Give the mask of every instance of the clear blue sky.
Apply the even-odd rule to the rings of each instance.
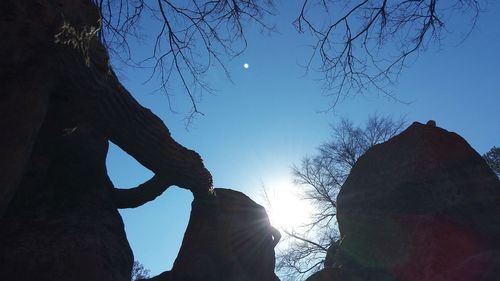
[[[500,2],[491,1],[487,12],[481,15],[477,28],[463,44],[457,45],[457,40],[443,41],[443,48],[431,48],[412,63],[402,74],[397,85],[391,89],[400,98],[413,103],[402,104],[371,93],[352,98],[337,106],[335,113],[316,113],[326,107],[328,99],[322,96],[321,84],[310,76],[302,77],[304,70],[297,65],[309,55],[309,49],[304,46],[304,37],[297,35],[291,23],[298,12],[298,1],[287,1],[278,5],[279,15],[270,20],[277,23],[278,33],[268,36],[248,28],[248,48],[245,53],[227,64],[234,82],[230,84],[219,71],[210,74],[211,85],[217,89],[216,95],[206,95],[200,105],[200,110],[205,114],[186,131],[182,115],[170,113],[166,97],[160,93],[151,93],[155,84],[143,84],[149,72],[139,69],[123,68],[119,71],[122,82],[142,105],[149,108],[166,123],[175,139],[185,146],[198,151],[213,176],[216,187],[227,187],[242,191],[261,203],[262,184],[271,189],[276,185],[293,187],[290,182],[290,167],[299,162],[302,157],[315,152],[315,148],[330,135],[329,124],[337,122],[341,116],[348,117],[359,124],[374,112],[396,116],[406,115],[409,122],[434,119],[440,127],[459,133],[481,154],[495,145],[500,145]],[[135,209],[121,211],[125,224],[127,235],[136,258],[155,274],[170,269],[177,254],[188,219],[192,197],[189,191],[173,187],[154,201]],[[108,173],[117,187],[132,187],[144,182],[152,174],[115,146],[111,146],[107,159]],[[175,101],[183,103],[183,93],[180,86]],[[250,63],[249,69],[242,68],[244,63]]]

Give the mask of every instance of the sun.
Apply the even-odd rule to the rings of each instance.
[[[266,200],[268,204],[266,206],[271,224],[279,229],[289,231],[300,228],[310,218],[311,208],[309,204],[304,200],[302,200],[297,192],[297,187],[294,186],[286,180],[282,180],[270,185],[266,185]]]

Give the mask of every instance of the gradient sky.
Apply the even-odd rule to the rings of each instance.
[[[305,45],[305,37],[298,35],[291,24],[298,11],[299,1],[284,1],[278,5],[279,16],[269,19],[276,23],[279,33],[269,36],[248,28],[248,48],[244,54],[227,63],[233,79],[231,84],[218,70],[210,74],[211,85],[217,90],[215,95],[206,95],[200,105],[200,110],[205,114],[186,130],[184,121],[185,115],[171,113],[166,97],[160,93],[152,93],[155,83],[143,84],[148,74],[147,70],[124,68],[118,71],[122,82],[142,105],[149,108],[166,123],[175,139],[182,144],[198,152],[213,175],[215,186],[231,188],[244,192],[258,202],[262,202],[262,185],[278,194],[294,189],[290,179],[290,167],[305,156],[314,153],[317,146],[327,139],[330,133],[329,125],[337,122],[340,117],[348,117],[358,124],[364,122],[369,115],[375,113],[397,116],[406,115],[408,122],[436,120],[438,126],[460,134],[481,154],[495,145],[500,145],[500,3],[491,0],[487,11],[481,15],[476,29],[464,43],[457,45],[457,40],[444,40],[441,48],[431,48],[414,60],[401,76],[398,85],[390,89],[400,99],[412,102],[406,105],[369,92],[361,96],[354,96],[337,106],[333,113],[317,113],[328,105],[329,99],[322,96],[321,84],[311,76],[303,76],[304,70],[297,65],[304,62],[310,51]],[[155,201],[135,209],[121,211],[129,240],[136,259],[145,265],[154,275],[170,269],[176,256],[188,221],[192,197],[190,192],[176,187],[171,187]],[[133,187],[147,180],[153,174],[112,144],[107,161],[109,175],[117,187]],[[185,103],[181,87],[173,102]],[[249,69],[243,69],[243,63],[249,63]]]

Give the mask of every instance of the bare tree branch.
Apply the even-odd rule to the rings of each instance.
[[[394,99],[398,99],[389,92],[387,86],[394,84],[401,72],[405,67],[409,59],[416,56],[427,48],[431,42],[439,42],[443,36],[442,32],[445,28],[445,21],[451,19],[453,15],[470,18],[470,31],[474,28],[481,9],[482,0],[403,0],[395,1],[379,0],[337,1],[315,0],[304,0],[299,14],[294,23],[298,33],[310,33],[314,38],[311,55],[306,64],[306,69],[318,65],[317,69],[322,75],[325,89],[333,99],[328,109],[332,109],[336,104],[351,93],[359,93],[370,89],[374,89]],[[323,23],[325,18],[329,20],[327,24]]]
[[[398,100],[389,90],[408,63],[433,43],[440,44],[441,40],[449,31],[448,27],[456,15],[470,19],[469,29],[462,38],[466,38],[474,28],[484,0],[400,0],[396,1],[380,0],[303,0],[299,14],[293,23],[298,33],[307,33],[313,37],[311,54],[306,63],[306,70],[313,68],[320,71],[326,92],[332,99],[327,109],[331,109],[351,93],[360,93],[372,89]],[[274,14],[273,0],[191,0],[187,1],[165,0],[148,1],[142,0],[92,0],[99,8],[102,18],[101,39],[111,52],[124,61],[133,63],[128,39],[138,35],[137,28],[145,20],[156,20],[158,29],[152,45],[151,56],[136,64],[152,68],[152,77],[160,77],[160,88],[171,98],[170,85],[181,85],[192,106],[188,120],[200,114],[198,106],[202,93],[213,91],[204,79],[206,73],[215,66],[220,67],[230,80],[229,72],[225,67],[225,60],[243,53],[247,45],[243,24],[253,22],[265,30],[273,30],[273,26],[266,23],[267,16]]]
[[[199,100],[204,92],[213,92],[204,78],[211,67],[220,67],[230,80],[229,72],[225,66],[225,61],[241,54],[246,48],[247,44],[244,29],[244,24],[254,22],[265,30],[272,31],[273,27],[265,22],[266,16],[272,15],[274,7],[271,0],[194,0],[186,1],[164,0],[149,1],[141,0],[93,0],[98,7],[102,16],[102,29],[99,35],[102,41],[112,53],[127,62],[152,69],[151,78],[160,77],[160,89],[164,91],[169,99],[173,96],[170,92],[170,87],[172,83],[183,87],[191,105],[191,110],[187,119],[189,123],[197,115],[202,114],[198,107]],[[137,26],[143,22],[142,17],[155,20],[159,28],[154,39],[150,57],[136,63],[131,60],[131,52],[128,40],[133,36],[137,36]]]
[[[483,158],[492,170],[497,176],[500,180],[500,148],[495,146],[482,156]]]

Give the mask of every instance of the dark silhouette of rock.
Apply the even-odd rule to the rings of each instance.
[[[376,270],[364,268],[357,268],[349,267],[345,268],[331,267],[325,267],[319,271],[314,273],[305,280],[308,281],[380,281],[400,281],[391,276],[386,273],[379,270]]]
[[[425,124],[432,127],[436,127],[437,125],[435,120],[430,120]]]
[[[372,280],[397,281],[394,277],[382,270],[375,268],[368,268],[360,266],[358,262],[354,260],[348,255],[346,255],[342,248],[342,240],[337,240],[329,247],[324,262],[324,267],[320,271],[316,272],[307,278],[306,281],[368,281]]]
[[[112,197],[113,186],[106,173],[105,160],[109,141],[101,134],[86,122],[79,121],[73,112],[70,103],[51,101],[49,111],[34,146],[26,173],[23,178],[0,223],[0,270],[2,274],[2,280],[38,281],[75,280],[112,280],[129,281],[133,258],[124,230],[123,224]],[[77,124],[77,128],[72,132],[65,133],[62,129],[72,127]]]
[[[199,155],[174,141],[164,123],[149,110],[142,107],[120,83],[110,66],[107,51],[97,36],[100,17],[93,0],[5,0],[0,2],[0,32],[2,39],[0,46],[0,176],[0,269],[2,280],[40,280],[61,281],[72,280],[129,281],[133,258],[117,208],[136,207],[153,199],[173,184],[192,190],[198,197],[211,189],[211,176],[205,168]],[[108,141],[112,141],[156,174],[150,181],[130,190],[115,189],[107,175],[105,163]]]
[[[343,280],[345,279],[340,279],[340,275],[339,277],[340,271],[331,267],[325,267],[325,268],[313,274],[306,279],[306,281],[328,281],[339,280]]]
[[[337,260],[336,256],[337,256],[341,240],[336,240],[338,241],[334,241],[328,248],[326,256],[323,264],[325,268],[332,267],[336,266],[336,262]]]
[[[2,36],[0,47],[0,131],[4,132],[0,142],[0,218],[4,212],[28,169],[31,155],[47,116],[59,114],[58,118],[70,118],[50,133],[57,135],[72,134],[86,123],[99,134],[116,144],[157,175],[155,184],[161,179],[165,188],[172,184],[189,189],[196,193],[204,193],[213,186],[210,174],[205,168],[199,155],[174,141],[164,123],[149,110],[141,106],[121,84],[109,64],[108,52],[97,36],[100,18],[98,9],[91,0],[5,0],[0,3],[0,32]],[[134,191],[132,198],[124,191],[119,197],[126,208],[129,199],[132,207],[137,206]],[[150,198],[158,196],[156,191]]]
[[[374,146],[355,164],[337,199],[337,214],[342,240],[340,252],[351,261],[343,263],[343,271],[374,271],[384,273],[395,280],[410,281],[432,281],[445,280],[468,281],[496,281],[500,275],[500,182],[479,154],[472,149],[461,136],[435,126],[435,121],[425,125],[414,123],[399,135],[382,144]],[[359,280],[389,280],[389,277],[377,278]]]
[[[275,257],[274,248],[280,238],[279,232],[271,226],[268,217],[264,208],[257,204],[243,193],[228,189],[215,189],[216,197],[197,198],[193,201],[190,219],[179,253],[171,270],[151,279],[155,281],[262,281],[280,281],[274,272],[275,266]]]

